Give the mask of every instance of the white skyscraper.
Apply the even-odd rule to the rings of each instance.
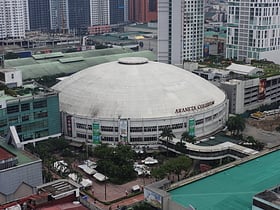
[[[92,26],[99,25],[108,25],[110,24],[109,1],[110,0],[91,0],[90,3],[90,14],[91,24]]]
[[[0,38],[24,38],[25,36],[25,13],[24,11],[26,2],[22,0],[1,0],[0,3]]]
[[[204,14],[203,10],[204,0],[158,0],[158,61],[161,62],[175,64],[182,64],[184,60],[195,61],[201,60],[203,58],[204,32]]]
[[[228,29],[226,55],[227,58],[234,58],[238,60],[255,59],[259,60],[264,59],[270,60],[280,64],[279,54],[280,55],[280,0],[229,0],[228,21]]]

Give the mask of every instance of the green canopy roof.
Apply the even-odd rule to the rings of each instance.
[[[45,76],[48,76],[60,74],[71,74],[79,71],[91,66],[93,66],[107,62],[114,61],[118,60],[119,58],[126,57],[144,57],[153,61],[157,59],[154,53],[150,51],[140,51],[138,52],[134,52],[115,54],[101,56],[89,57],[78,57],[70,59],[66,59],[59,58],[55,61],[46,62],[40,63],[33,63],[29,65],[17,66],[16,65],[16,69],[21,70],[22,74],[23,80],[33,79]]]
[[[274,152],[250,161],[227,170],[205,178],[170,191],[168,192],[171,194],[172,200],[186,207],[190,205],[199,210],[235,210],[239,209],[246,210],[251,210],[252,206],[252,199],[254,195],[269,188],[279,185],[280,169],[279,159],[280,159],[280,150]]]

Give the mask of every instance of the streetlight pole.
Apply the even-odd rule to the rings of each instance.
[[[107,188],[106,190],[107,186],[106,188],[107,183],[106,176],[105,174],[105,202],[107,199]]]

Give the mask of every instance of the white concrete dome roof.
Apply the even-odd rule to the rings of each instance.
[[[91,67],[74,74],[52,87],[56,90],[60,91],[60,109],[70,114],[100,118],[152,118],[191,114],[200,110],[211,108],[221,103],[225,100],[225,94],[217,87],[206,80],[192,73],[172,65],[149,61],[145,58],[140,58],[131,57],[127,58],[122,58],[117,61],[107,63]],[[194,110],[188,107],[199,107],[199,109]],[[201,107],[209,102],[208,106]]]

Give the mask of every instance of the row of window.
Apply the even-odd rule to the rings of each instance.
[[[7,113],[9,114],[16,113],[22,111],[26,111],[30,110],[30,105],[32,104],[28,103],[23,103],[25,104],[16,105],[12,105],[7,107]],[[36,109],[43,108],[47,107],[47,101],[45,100],[41,100],[43,101],[34,101],[33,104],[33,109]]]
[[[157,130],[157,126],[148,126],[144,127],[130,127],[130,131],[131,133],[142,132],[156,132]],[[158,126],[158,130],[161,131],[166,127],[169,127],[173,129],[171,130],[181,129],[188,126],[186,122],[184,123],[180,123],[169,125],[164,125]],[[203,124],[204,122],[206,123],[216,118],[219,114],[220,113],[217,113],[212,116],[207,117],[204,119],[199,119],[195,121],[195,124],[198,125]],[[118,132],[118,127],[106,126],[101,126],[101,131],[106,132]],[[91,130],[91,125],[88,125],[88,128],[86,124],[76,123],[76,127],[80,129],[89,129]]]

